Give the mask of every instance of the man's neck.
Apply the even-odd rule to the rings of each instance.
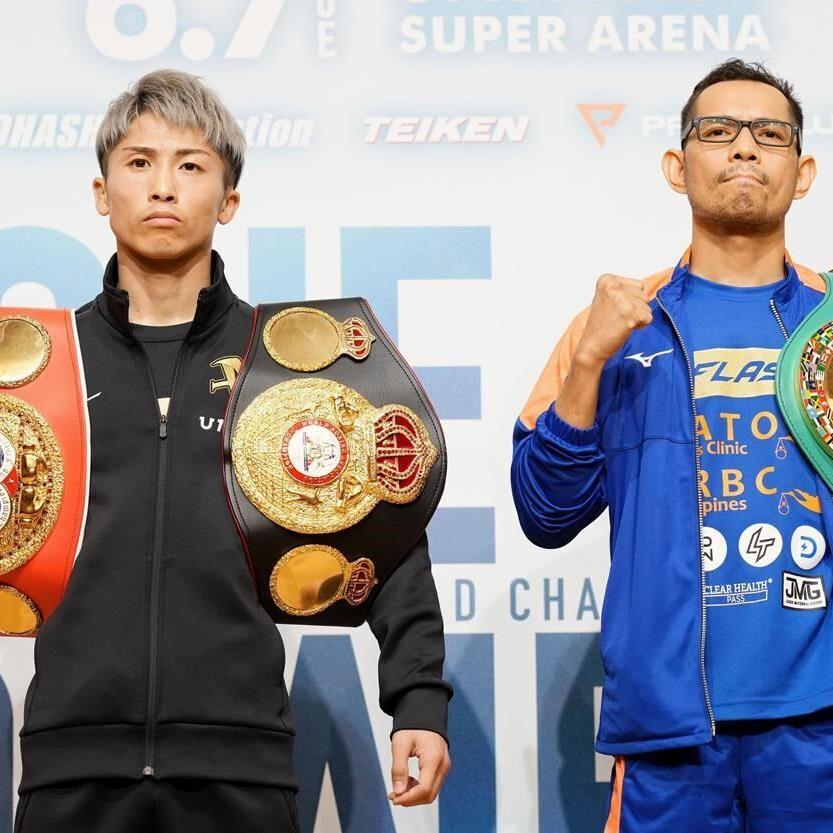
[[[783,221],[770,226],[742,227],[738,226],[730,227],[695,218],[693,228],[690,269],[694,274],[718,283],[737,286],[753,286],[774,283],[785,276],[785,231]]]
[[[118,287],[128,292],[130,301],[129,308],[129,319],[131,323],[155,326],[164,326],[190,322],[194,317],[199,289],[210,286],[211,248],[176,260],[164,261],[147,259],[121,246],[117,246]]]

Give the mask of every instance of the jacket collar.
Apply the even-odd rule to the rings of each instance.
[[[689,246],[683,254],[675,267],[669,280],[656,294],[665,305],[674,305],[679,301],[686,278],[690,273],[690,266],[691,246]],[[795,295],[801,282],[789,253],[785,250],[786,275],[774,290],[772,297],[778,307],[787,307]]]
[[[212,249],[210,269],[211,284],[199,290],[194,318],[186,338],[191,339],[205,331],[226,312],[236,298],[225,277],[223,260],[216,251]],[[129,339],[135,339],[129,321],[129,297],[127,291],[118,287],[118,270],[117,255],[113,253],[105,268],[102,291],[96,298],[97,307],[103,316],[118,330]]]

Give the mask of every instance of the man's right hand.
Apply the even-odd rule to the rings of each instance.
[[[643,285],[643,281],[605,273],[598,279],[585,330],[576,348],[576,356],[588,362],[602,364],[619,350],[633,331],[649,324],[653,318],[648,302],[648,294]]]

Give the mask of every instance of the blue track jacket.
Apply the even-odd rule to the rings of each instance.
[[[714,737],[714,723],[704,662],[705,616],[700,541],[702,509],[698,490],[693,385],[689,354],[675,323],[688,267],[685,255],[650,302],[654,320],[647,326],[633,332],[620,350],[606,362],[602,372],[596,421],[592,427],[580,430],[561,419],[550,405],[530,431],[519,419],[515,425],[511,480],[514,501],[524,534],[536,545],[547,548],[563,547],[605,510],[609,509],[611,566],[602,612],[600,638],[604,683],[596,750],[605,754],[622,755],[707,743]],[[799,275],[787,258],[787,276],[775,289],[769,306],[789,334],[822,299],[821,284]],[[826,538],[833,542],[833,503],[828,489],[816,474]],[[641,353],[644,358],[668,350],[674,351],[645,367],[640,361],[622,361],[625,356]]]

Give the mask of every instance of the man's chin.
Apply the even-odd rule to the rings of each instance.
[[[774,215],[770,207],[763,205],[757,200],[750,199],[747,195],[741,194],[728,203],[714,207],[701,213],[717,225],[734,226],[768,226],[783,220],[783,216]]]
[[[187,257],[195,250],[193,244],[188,244],[183,241],[169,238],[151,240],[145,239],[125,239],[118,241],[122,246],[132,251],[136,256],[149,261],[176,261]]]

